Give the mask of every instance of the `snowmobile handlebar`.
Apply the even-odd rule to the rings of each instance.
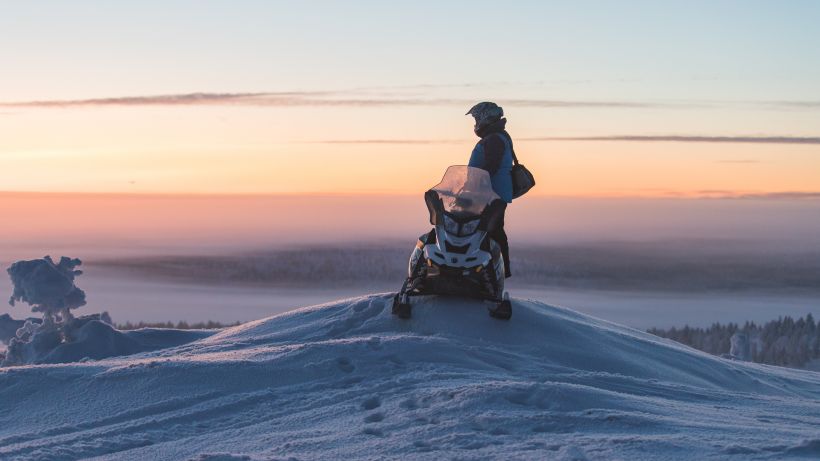
[[[486,232],[490,232],[499,226],[507,203],[500,199],[495,199],[486,206],[478,216],[481,220],[477,228]],[[436,226],[444,222],[445,209],[442,198],[438,192],[431,189],[426,192],[424,196],[430,217],[430,224]]]

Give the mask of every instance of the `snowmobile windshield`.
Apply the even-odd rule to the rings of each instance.
[[[455,165],[448,168],[441,182],[431,189],[436,192],[443,202],[444,211],[451,214],[457,218],[462,218],[480,215],[488,204],[495,200],[500,198],[493,190],[489,173],[483,169],[460,165]]]

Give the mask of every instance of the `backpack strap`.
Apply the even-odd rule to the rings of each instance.
[[[508,140],[510,147],[514,164],[517,165],[519,164],[517,157],[515,153],[512,139],[508,132],[505,130],[501,130],[503,131],[497,132],[502,135]]]

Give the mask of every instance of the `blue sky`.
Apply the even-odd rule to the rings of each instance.
[[[620,97],[686,99],[820,99],[820,3],[811,1],[713,1],[659,2],[649,1],[495,2],[479,1],[427,2],[333,1],[287,2],[265,1],[47,1],[4,3],[0,17],[0,60],[5,64],[0,99],[7,100],[149,94],[198,91],[313,90],[393,85],[511,82],[517,83],[552,82],[564,91],[572,91],[572,82],[598,82],[574,91],[597,98],[618,89]]]
[[[519,153],[544,181],[541,194],[699,196],[705,191],[726,191],[731,195],[820,191],[820,23],[820,1],[703,1],[441,2],[327,1],[120,1],[0,2],[0,170],[18,172],[3,178],[0,189],[17,191],[252,192],[288,193],[319,192],[411,193],[422,189],[449,164],[462,163],[475,142],[466,108],[483,99],[503,104]],[[314,173],[302,179],[281,168],[286,163]],[[753,137],[794,138],[785,142],[756,142]],[[613,136],[622,140],[590,142],[590,138]],[[556,142],[548,137],[586,139]]]

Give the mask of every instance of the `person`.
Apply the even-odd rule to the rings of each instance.
[[[513,189],[511,173],[513,162],[513,151],[512,140],[506,129],[506,121],[502,108],[493,102],[480,102],[472,107],[465,115],[472,115],[475,121],[474,128],[474,133],[480,138],[473,150],[468,165],[486,170],[490,175],[493,188],[505,203],[505,207],[498,225],[496,229],[492,230],[489,234],[501,247],[506,277],[511,277],[508,240],[504,227],[504,216],[506,209],[506,204],[511,203],[513,198]]]

